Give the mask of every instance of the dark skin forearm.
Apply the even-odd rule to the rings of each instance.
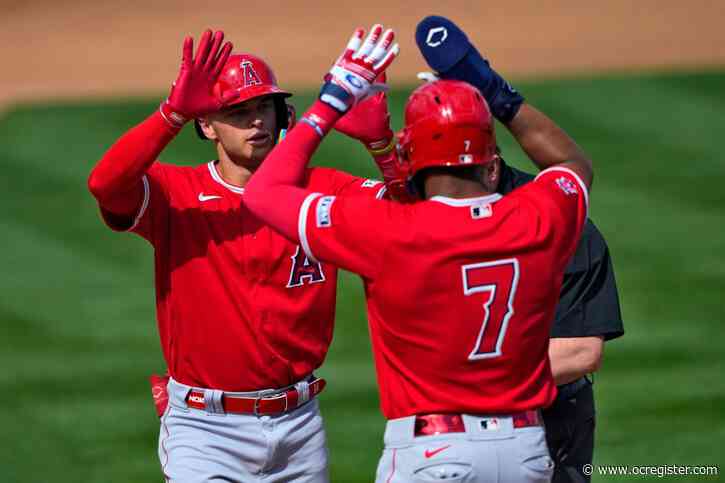
[[[576,172],[587,186],[591,187],[593,176],[592,162],[579,146],[550,118],[529,104],[524,103],[516,115],[506,126],[529,157],[540,170],[556,166],[566,167]]]

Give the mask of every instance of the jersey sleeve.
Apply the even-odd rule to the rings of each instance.
[[[342,171],[328,168],[314,168],[313,175],[319,178],[324,178],[324,191],[335,196],[363,196],[369,198],[382,199],[385,197],[387,190],[385,183],[381,180],[361,178]]]
[[[541,171],[533,181],[515,191],[520,196],[527,198],[535,213],[538,223],[530,225],[541,231],[540,235],[546,239],[556,267],[564,268],[574,253],[586,221],[588,209],[588,194],[587,187],[575,172],[567,168],[557,166]]]
[[[359,274],[368,279],[374,279],[381,269],[387,242],[395,228],[394,215],[395,205],[391,202],[363,196],[345,195],[338,196],[313,193],[306,197],[300,209],[298,229],[301,246],[310,259],[329,262],[342,268]]]
[[[162,164],[156,161],[142,178],[143,186],[143,198],[138,210],[132,218],[117,215],[101,208],[101,216],[108,227],[115,231],[126,231],[136,233],[155,246],[167,224],[169,205],[166,184],[166,175]]]
[[[574,256],[570,261],[565,271],[564,280],[551,333],[551,337],[572,337],[603,336],[606,341],[622,336],[624,331],[618,294],[611,256],[605,240],[592,222],[588,220]]]

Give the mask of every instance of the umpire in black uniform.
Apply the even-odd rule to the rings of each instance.
[[[591,374],[597,371],[601,363],[604,342],[623,335],[623,326],[612,263],[607,245],[603,237],[591,220],[587,220],[576,252],[566,268],[555,319],[552,327],[549,353],[554,378],[558,386],[558,396],[553,405],[543,411],[547,441],[555,466],[552,483],[578,482],[589,482],[592,478],[583,474],[582,466],[592,462],[594,442],[595,410]],[[511,167],[502,161],[498,193],[505,194],[534,179],[534,176]]]
[[[588,220],[575,254],[566,269],[555,319],[552,328],[549,353],[553,375],[558,387],[558,396],[555,402],[543,412],[550,453],[555,462],[554,483],[575,482],[589,482],[591,478],[584,475],[582,466],[592,462],[594,441],[595,413],[591,374],[597,371],[601,363],[604,342],[623,335],[623,328],[612,264],[606,243],[597,228]],[[419,73],[419,79],[430,80],[435,77],[465,81],[476,87],[486,100],[494,117],[506,126],[513,119],[525,98],[499,75],[471,43],[464,32],[449,19],[438,16],[430,16],[423,19],[416,28],[416,42],[426,62],[436,73]],[[506,165],[502,159],[500,170],[498,193],[505,194],[532,180],[533,176]],[[535,157],[538,153],[528,151],[525,142],[522,146],[530,157]]]

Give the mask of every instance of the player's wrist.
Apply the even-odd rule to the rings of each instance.
[[[166,99],[159,105],[159,113],[169,126],[175,129],[179,130],[191,119],[183,114],[177,109],[171,105],[168,99]]]
[[[331,81],[326,81],[322,87],[319,96],[319,100],[341,114],[347,112],[355,103],[355,96],[349,91],[342,86]]]
[[[492,68],[487,60],[483,59],[478,51],[473,46],[463,59],[448,71],[441,74],[441,78],[460,80],[467,82],[478,88],[488,104],[492,114],[496,119],[505,124],[509,123],[517,113],[525,98],[514,88],[496,71]]]
[[[515,116],[526,99],[502,77],[496,71],[492,70],[492,86],[491,93],[486,98],[493,116],[498,120],[504,124],[508,124]]]
[[[373,155],[373,159],[381,174],[386,183],[398,178],[397,159],[396,152],[392,150],[384,154]]]
[[[327,135],[334,125],[336,121],[342,117],[342,113],[321,99],[318,99],[305,113],[300,119],[299,122],[310,126],[321,138]]]
[[[391,133],[390,137],[383,138],[377,141],[369,142],[362,142],[370,154],[375,158],[380,157],[385,157],[391,153],[395,149],[396,143],[394,136]]]

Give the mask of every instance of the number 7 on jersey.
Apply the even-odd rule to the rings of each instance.
[[[462,270],[464,294],[469,297],[484,293],[484,318],[477,339],[468,359],[472,361],[500,356],[509,321],[514,313],[514,300],[519,277],[519,263],[517,259],[514,258],[466,265],[462,266]]]

